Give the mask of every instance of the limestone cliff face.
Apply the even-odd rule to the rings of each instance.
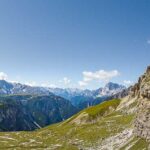
[[[150,66],[148,66],[146,72],[139,78],[138,83],[135,84],[131,89],[130,95],[134,97],[138,96],[136,97],[141,98],[143,99],[144,98],[150,99]]]
[[[143,138],[148,139],[146,140],[150,141],[150,66],[149,66],[144,74],[139,78],[138,83],[133,86],[131,90],[131,96],[133,97],[137,97],[138,102],[136,116],[134,124],[134,131],[135,135],[136,135]]]

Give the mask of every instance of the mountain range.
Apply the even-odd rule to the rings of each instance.
[[[128,94],[124,97],[119,99],[114,99],[105,101],[100,104],[86,108],[66,120],[56,124],[30,132],[0,132],[0,148],[5,149],[39,149],[62,150],[150,150],[150,87],[150,65],[142,76],[141,76],[136,84],[128,89],[127,90]]]
[[[74,88],[65,88],[67,89],[59,88],[54,88],[44,87],[36,86],[38,87],[29,86],[24,84],[18,83],[11,83],[4,80],[0,80],[0,95],[15,95],[13,94],[20,95],[51,95],[52,93],[56,95],[64,98],[70,101],[75,107],[79,107],[81,109],[85,108],[89,106],[97,104],[104,100],[106,100],[110,97],[117,94],[118,93],[123,91],[121,90],[125,90],[126,88],[125,86],[110,82],[106,84],[103,88],[101,88],[94,90],[85,89],[85,90]]]
[[[19,83],[12,83],[4,80],[0,80],[0,95],[5,95],[22,94],[26,95],[24,94],[33,95],[49,95],[51,94],[49,90],[43,87],[34,87],[27,85]]]
[[[101,97],[105,97],[114,95],[120,92],[124,89],[126,89],[126,87],[122,85],[120,85],[116,83],[109,82],[102,88],[101,88],[94,90],[85,89],[85,90],[74,88],[65,88],[67,89],[59,88],[53,88],[45,87],[35,86],[31,86],[19,83],[12,83],[4,80],[0,80],[0,95],[20,94],[37,95],[49,95],[52,93],[58,96],[60,96],[71,101],[72,101],[73,98],[77,96],[90,97],[94,98]]]
[[[112,98],[116,94],[126,89],[121,85],[110,82],[104,88],[100,88],[96,90],[91,90],[69,89],[54,88],[42,87],[33,87],[26,85],[18,83],[11,83],[4,80],[0,80],[0,131],[12,131],[29,130],[33,130],[39,128],[44,127],[48,125],[62,121],[70,117],[81,110],[90,106],[98,104],[105,100]],[[12,122],[10,127],[9,122]]]

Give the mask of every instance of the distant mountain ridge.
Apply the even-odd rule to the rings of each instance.
[[[103,101],[108,99],[113,98],[113,96],[117,94],[122,92],[122,91],[126,89],[126,87],[122,85],[116,83],[108,82],[104,87],[94,90],[84,89],[86,90],[76,89],[70,89],[52,88],[48,88],[50,92],[54,93],[56,95],[60,96],[69,100],[70,100],[73,105],[80,108],[81,109],[86,108],[86,107],[98,104]]]
[[[55,94],[69,99],[75,96],[81,96],[96,97],[100,97],[113,95],[123,90],[124,89],[126,89],[126,87],[122,85],[116,83],[111,82],[107,83],[103,88],[101,88],[94,90],[84,89],[86,90],[77,89],[65,88],[67,89],[57,88],[48,88],[50,92],[54,93]]]
[[[30,86],[25,84],[17,83],[12,83],[5,80],[0,80],[0,94],[30,94],[47,95],[53,93],[59,95],[60,95],[69,99],[71,97],[75,95],[78,96],[80,95],[85,96],[101,96],[110,95],[118,93],[118,91],[122,91],[120,90],[127,88],[124,86],[116,83],[110,82],[109,82],[103,87],[105,88],[100,88],[95,90],[91,90],[87,89],[84,90],[76,88],[64,88],[66,89],[60,88],[53,88],[37,86]]]
[[[17,94],[24,94],[39,95],[50,95],[53,93],[49,93],[51,92],[47,89],[43,87],[34,87],[27,85],[19,83],[14,83],[8,82],[4,80],[0,80],[0,95],[4,95]]]
[[[121,92],[126,89],[126,87],[122,85],[115,83],[110,82],[106,84],[103,88],[101,88],[94,90],[85,89],[85,90],[74,88],[65,88],[67,89],[59,88],[53,88],[36,86],[36,87],[31,86],[19,83],[11,83],[4,80],[0,80],[0,95],[12,95],[17,94],[26,95],[24,94],[31,95],[50,95],[54,94],[58,96],[60,96],[70,101],[74,106],[78,107],[82,106],[82,102],[85,106],[81,108],[83,108],[87,107],[88,104],[93,105],[95,104],[95,100],[99,99],[101,101],[97,101],[96,104],[106,99],[108,99],[114,95]]]
[[[92,91],[95,93],[95,97],[96,97],[111,96],[116,94],[120,92],[125,89],[126,89],[126,87],[122,85],[116,83],[110,82],[109,82],[102,88],[97,89],[99,90]]]

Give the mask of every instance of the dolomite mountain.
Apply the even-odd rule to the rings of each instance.
[[[0,80],[0,95],[37,95],[41,96],[42,95],[46,95],[48,96],[53,94],[57,96],[59,96],[70,101],[75,107],[79,108],[79,110],[86,108],[89,106],[95,105],[100,103],[105,100],[107,100],[113,98],[113,96],[118,97],[120,98],[122,91],[126,90],[126,87],[122,85],[115,83],[110,82],[108,83],[103,87],[99,88],[95,90],[84,89],[70,88],[62,89],[64,88],[54,88],[35,86],[31,86],[19,83],[11,83],[7,81],[3,80]]]
[[[138,102],[137,108],[136,117],[134,124],[135,124],[134,129],[134,133],[138,136],[144,138],[150,142],[150,66],[148,66],[146,71],[145,74],[140,77],[137,84],[133,87],[131,91],[131,95],[132,97],[136,97]]]
[[[139,77],[138,81],[134,86],[130,88],[129,95],[123,99],[121,103],[118,107],[118,109],[123,111],[126,113],[135,114],[135,117],[133,125],[134,126],[133,131],[134,135],[138,136],[139,137],[144,138],[149,141],[150,141],[150,66],[148,66],[145,73],[140,77]]]

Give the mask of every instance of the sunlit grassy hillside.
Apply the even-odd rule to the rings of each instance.
[[[111,148],[115,150],[119,149],[123,150],[128,149],[133,150],[137,150],[148,149],[148,144],[145,140],[134,137],[132,133],[132,127],[133,129],[132,123],[134,118],[134,114],[126,114],[120,111],[116,111],[117,106],[120,104],[120,100],[114,99],[115,100],[108,101],[93,107],[88,108],[82,111],[65,121],[57,124],[55,124],[39,130],[31,132],[0,132],[0,149],[36,149],[41,150],[45,149],[52,150],[91,150],[95,150],[106,149]]]

